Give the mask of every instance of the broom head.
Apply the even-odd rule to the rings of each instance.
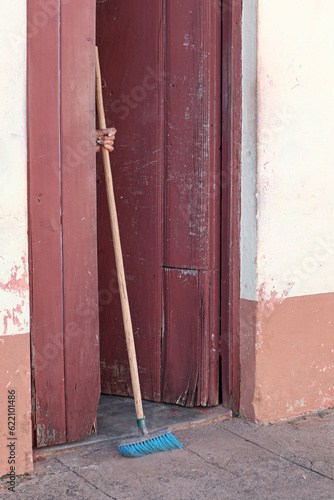
[[[120,453],[128,457],[141,457],[156,452],[182,448],[183,446],[172,434],[168,427],[158,431],[147,434],[143,436],[130,438],[120,441],[118,447]]]

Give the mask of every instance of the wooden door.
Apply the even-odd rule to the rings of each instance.
[[[192,0],[144,0],[140,2],[129,0],[115,0],[97,3],[97,43],[99,47],[104,88],[104,98],[108,126],[117,126],[116,150],[112,154],[112,165],[124,258],[139,366],[140,377],[144,398],[186,405],[218,405],[220,310],[220,205],[221,139],[221,26],[220,11],[215,2]],[[98,162],[98,249],[102,392],[128,396],[132,394],[120,309],[102,167]]]
[[[100,392],[97,279],[96,238],[95,152],[94,140],[95,128],[94,61],[95,29],[95,0],[86,1],[83,9],[80,0],[53,0],[48,1],[30,0],[28,4],[28,111],[30,279],[31,291],[32,340],[33,416],[36,446],[45,446],[80,440],[89,436],[95,426],[97,406]]]

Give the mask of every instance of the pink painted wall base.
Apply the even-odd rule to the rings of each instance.
[[[328,293],[288,298],[277,302],[269,301],[256,302],[243,299],[241,303],[241,330],[240,334],[241,366],[241,403],[240,412],[247,417],[260,422],[290,418],[312,411],[334,406],[334,312],[333,307],[334,293]]]
[[[32,445],[31,410],[30,365],[30,334],[0,336],[0,378],[1,382],[0,393],[0,476],[12,474],[17,475],[33,472]]]

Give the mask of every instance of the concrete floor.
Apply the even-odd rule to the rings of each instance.
[[[210,408],[190,408],[167,404],[162,404],[143,401],[144,413],[148,430],[149,432],[157,430],[168,426],[172,431],[176,431],[209,422],[213,423],[228,418],[232,416],[231,412],[221,406]],[[106,395],[101,395],[97,416],[97,436],[110,439],[118,439],[133,436],[137,436],[137,430],[136,417],[133,399]]]
[[[138,435],[134,402],[133,398],[127,398],[101,394],[97,414],[97,434],[91,436],[83,442],[44,448],[35,450],[35,457],[47,454],[85,447],[95,443],[106,441],[113,441],[116,445],[119,440]],[[167,427],[174,433],[176,433],[181,430],[209,423],[213,423],[232,418],[232,412],[229,410],[220,406],[209,408],[188,408],[175,405],[143,401],[143,407],[148,431],[151,432]]]

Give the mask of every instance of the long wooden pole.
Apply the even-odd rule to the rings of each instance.
[[[136,414],[138,420],[143,420],[144,418],[136,355],[130,310],[125,277],[117,214],[110,162],[109,153],[102,145],[102,154],[106,184],[108,202],[116,266],[120,296],[124,328],[129,361],[132,386],[134,395]],[[101,74],[99,60],[98,49],[96,46],[96,95],[98,119],[100,129],[106,129],[106,123],[103,103]],[[141,429],[145,431],[146,427],[142,424]]]

